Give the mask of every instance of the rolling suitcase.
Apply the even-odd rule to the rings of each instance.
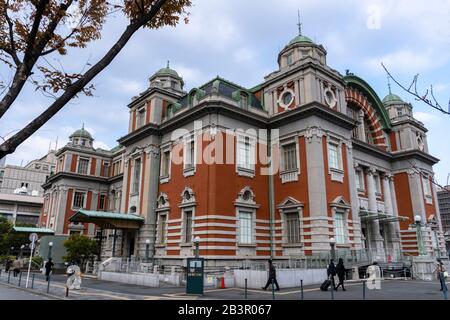
[[[322,284],[320,287],[320,290],[323,291],[328,291],[328,289],[330,286],[332,282],[330,279],[326,279]]]

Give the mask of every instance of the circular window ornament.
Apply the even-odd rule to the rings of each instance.
[[[288,89],[284,91],[283,91],[278,100],[279,105],[284,109],[287,110],[292,103],[293,103],[295,95],[293,91],[289,89]]]
[[[336,94],[329,88],[326,88],[324,92],[324,94],[325,100],[327,104],[330,108],[334,108],[336,106],[337,102]]]

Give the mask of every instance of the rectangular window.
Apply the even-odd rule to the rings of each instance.
[[[110,165],[109,162],[104,162],[102,168],[101,176],[106,177],[108,176],[109,168]]]
[[[296,244],[300,243],[300,222],[299,215],[296,211],[291,213],[285,213],[286,225],[286,239],[288,244]]]
[[[165,150],[167,151],[163,151],[162,155],[161,166],[161,175],[162,177],[166,177],[169,176],[170,162],[170,150]]]
[[[381,194],[381,184],[379,175],[374,175],[375,186],[376,192],[377,194]]]
[[[252,244],[253,242],[253,234],[252,217],[252,213],[250,212],[244,212],[240,211],[239,214],[239,243],[244,244]]]
[[[346,243],[345,226],[345,218],[344,213],[340,212],[336,212],[335,215],[335,233],[336,243],[340,244],[344,244]]]
[[[241,94],[240,99],[240,107],[244,109],[246,109],[248,106],[248,98],[246,94]]]
[[[106,208],[106,195],[100,195],[99,197],[99,201],[98,210],[105,210]]]
[[[192,241],[192,211],[185,211],[184,214],[184,242],[187,243],[191,243]]]
[[[287,145],[282,146],[282,167],[284,172],[289,171],[297,170],[298,169],[297,162],[297,152],[296,143],[292,143]]]
[[[364,183],[364,179],[363,172],[361,170],[357,170],[356,173],[356,184],[357,190],[364,190],[365,188]]]
[[[78,168],[77,172],[80,174],[88,174],[89,163],[89,159],[81,158],[80,157],[78,164]]]
[[[430,197],[431,195],[430,181],[428,177],[426,176],[422,176],[422,181],[424,193],[426,197]]]
[[[397,108],[397,116],[399,117],[403,115],[403,108]]]
[[[84,209],[85,205],[85,200],[86,194],[87,193],[83,192],[76,191],[74,194],[73,204],[73,208],[76,209]]]
[[[185,169],[190,169],[194,167],[195,165],[195,142],[193,137],[192,136],[192,140],[188,141],[185,145]]]
[[[253,151],[254,149],[250,142],[250,138],[249,137],[245,137],[245,138],[239,140],[238,143],[238,150],[237,157],[238,167],[245,169],[252,170],[253,170],[254,161],[253,156],[254,158]]]
[[[329,143],[328,146],[328,153],[329,167],[335,169],[340,169],[339,160],[339,147],[338,145],[333,143]]]
[[[288,66],[292,64],[293,60],[293,54],[291,53],[292,54],[288,54],[286,57],[286,62]]]
[[[159,215],[159,242],[164,245],[166,236],[165,235],[166,231],[166,227],[167,215],[163,214],[165,215]]]
[[[137,194],[139,193],[140,180],[141,168],[141,159],[136,159],[134,163],[134,169],[133,180],[132,193]]]
[[[137,115],[137,128],[138,128],[142,127],[145,123],[145,108],[141,108],[143,109],[138,110]]]

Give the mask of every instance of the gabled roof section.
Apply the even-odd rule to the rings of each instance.
[[[382,125],[384,130],[391,130],[392,126],[390,119],[386,110],[381,100],[377,94],[369,84],[361,78],[351,73],[347,73],[347,75],[342,79],[346,82],[347,86],[352,87],[358,90],[364,94],[377,112]]]
[[[27,233],[46,234],[54,234],[55,232],[51,229],[46,228],[28,227],[19,227],[15,226],[14,228],[13,226],[13,231],[17,233]]]
[[[78,210],[74,215],[69,218],[69,221],[72,222],[93,223],[101,227],[107,228],[128,229],[138,229],[141,223],[143,223],[144,219],[143,217],[131,214],[120,213],[114,212],[92,211],[86,210]]]

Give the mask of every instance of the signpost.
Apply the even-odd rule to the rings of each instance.
[[[187,261],[188,270],[187,271],[187,277],[186,294],[197,295],[203,295],[204,283],[204,258],[188,258]]]
[[[29,277],[30,273],[32,260],[34,251],[35,243],[37,241],[38,237],[39,236],[35,233],[31,233],[29,237],[29,239],[31,242],[31,251],[29,261],[28,271],[27,275],[26,284],[26,288],[28,288]]]

